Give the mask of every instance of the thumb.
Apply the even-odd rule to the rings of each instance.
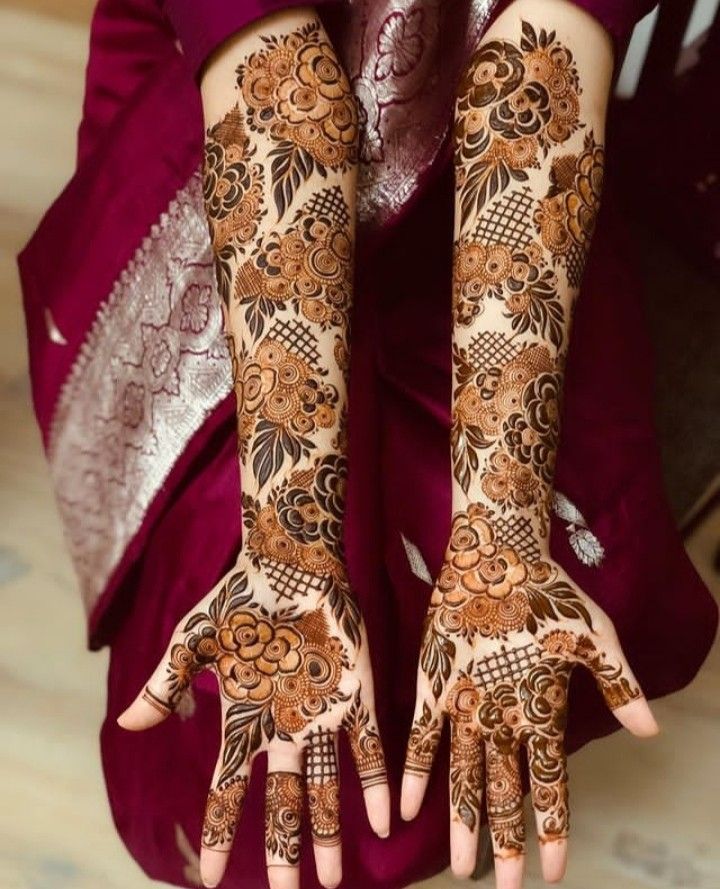
[[[165,653],[144,687],[127,709],[118,717],[117,722],[122,728],[132,731],[144,730],[162,722],[174,711],[183,693],[202,666],[195,653],[188,645],[188,635],[176,630]]]

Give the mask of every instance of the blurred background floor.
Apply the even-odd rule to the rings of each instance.
[[[4,889],[139,889],[152,885],[125,851],[113,827],[104,790],[97,737],[103,711],[107,653],[91,654],[85,650],[84,618],[57,519],[48,476],[30,406],[23,324],[14,256],[72,171],[91,3],[87,0],[27,0],[0,7],[0,284],[3,296],[0,302],[0,594],[2,598],[2,645],[0,649],[0,692],[4,703],[0,732],[0,779],[4,804],[0,810],[0,886]],[[719,888],[720,878],[716,804],[720,794],[717,753],[720,742],[720,656],[717,645],[699,678],[685,692],[656,703],[655,710],[663,731],[658,740],[643,744],[622,733],[594,744],[572,757],[573,837],[567,889],[649,889],[653,887]],[[716,593],[720,592],[717,558],[720,516],[715,512],[695,529],[687,545],[697,568]],[[530,848],[528,889],[541,887],[536,849]],[[456,883],[447,874],[424,884],[424,889],[448,889]],[[187,850],[189,874],[195,873],[194,838],[179,840]],[[477,885],[492,887],[492,876],[485,876]]]

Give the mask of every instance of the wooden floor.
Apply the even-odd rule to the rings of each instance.
[[[47,474],[29,404],[24,338],[14,256],[72,169],[75,127],[78,123],[90,4],[87,0],[20,0],[0,8],[0,277],[4,299],[0,300],[0,593],[2,597],[2,639],[0,669],[3,717],[0,729],[0,888],[7,889],[136,889],[152,885],[124,850],[110,819],[99,760],[97,734],[103,711],[106,653],[90,654],[84,649],[84,620],[56,517]],[[653,742],[640,743],[621,733],[596,744],[572,758],[574,821],[571,863],[566,883],[569,889],[642,889],[653,887],[720,888],[720,851],[718,847],[720,708],[718,701],[720,662],[717,647],[704,671],[688,691],[655,704],[663,734]],[[697,532],[690,544],[691,555],[710,585],[720,586],[709,565],[720,534],[720,519]],[[529,888],[539,888],[537,854],[531,849]],[[447,875],[425,884],[425,889],[449,889],[455,882]],[[479,885],[492,886],[491,877],[484,877]]]

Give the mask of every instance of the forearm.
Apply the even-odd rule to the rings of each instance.
[[[333,570],[341,559],[342,494],[345,465],[349,312],[351,307],[356,165],[357,113],[349,85],[318,19],[308,8],[271,16],[231,41],[209,64],[201,84],[207,127],[205,175],[205,196],[237,394],[239,455],[247,540],[257,556],[273,557],[318,576]]]
[[[558,441],[564,365],[570,338],[572,314],[594,228],[602,181],[605,110],[613,65],[609,37],[590,16],[562,0],[519,0],[501,15],[484,38],[459,89],[455,127],[456,169],[455,261],[453,275],[453,500],[455,510],[480,502],[515,528],[528,529],[543,546],[548,542],[548,514]]]

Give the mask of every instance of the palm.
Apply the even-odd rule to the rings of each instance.
[[[194,676],[202,669],[212,669],[218,678],[223,724],[222,744],[207,802],[202,838],[203,856],[222,855],[222,868],[232,845],[254,758],[261,752],[268,753],[268,776],[266,788],[266,851],[269,864],[296,865],[299,859],[300,824],[303,796],[301,776],[304,771],[313,838],[317,848],[339,845],[339,797],[336,734],[343,727],[347,732],[373,823],[381,821],[386,791],[384,758],[375,720],[370,666],[364,627],[341,572],[332,579],[306,576],[303,596],[281,597],[276,577],[270,577],[257,558],[240,555],[236,565],[198,606],[179,622],[166,654],[140,696],[139,729],[161,720],[175,709]]]

